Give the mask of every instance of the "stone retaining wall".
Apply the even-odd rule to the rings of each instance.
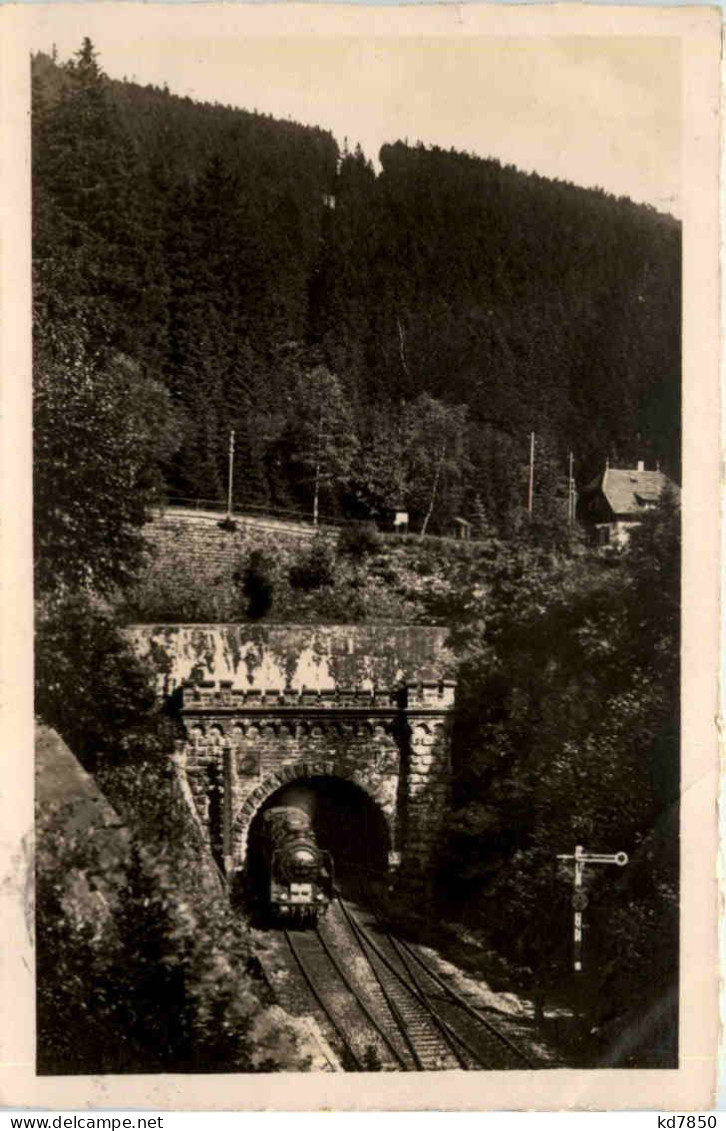
[[[157,618],[166,601],[175,609],[187,607],[192,618],[196,608],[203,607],[222,621],[235,617],[245,602],[235,578],[243,572],[253,551],[262,551],[281,568],[288,569],[315,537],[314,527],[300,524],[235,518],[236,530],[230,531],[220,528],[221,514],[166,511],[157,513],[144,529],[149,551],[147,565],[140,576],[132,601],[145,616],[146,605],[154,611]],[[337,531],[323,531],[322,537],[337,539]]]

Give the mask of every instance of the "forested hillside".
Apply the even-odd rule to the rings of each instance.
[[[87,1070],[124,1070],[139,1048],[155,1050],[145,1069],[300,1067],[302,1052],[279,1019],[270,1022],[272,1049],[251,1027],[265,996],[240,964],[250,942],[215,900],[191,899],[186,834],[165,824],[175,720],[157,710],[153,681],[118,627],[125,621],[446,624],[457,663],[457,713],[452,745],[452,809],[429,919],[451,923],[505,957],[509,975],[561,1002],[572,998],[570,876],[555,860],[577,844],[629,853],[631,865],[605,881],[590,870],[586,976],[592,1031],[576,1062],[672,1066],[677,1063],[680,522],[677,494],[668,489],[621,550],[589,548],[566,526],[562,490],[571,449],[581,485],[603,462],[656,461],[678,480],[680,423],[680,228],[676,221],[643,206],[504,168],[495,160],[398,144],[383,147],[378,174],[362,152],[343,152],[325,131],[105,78],[88,40],[70,64],[39,55],[33,60],[34,388],[36,711],[69,745],[147,850],[146,862],[119,905],[118,929],[86,946],[84,903],[63,901],[62,878],[95,864],[51,827],[40,849],[39,922],[53,925],[44,995],[47,1064],[60,1015],[80,1016],[96,985],[107,992],[131,1045],[115,1044],[116,1017],[99,1012],[110,1061],[91,1032]],[[166,496],[224,497],[229,429],[236,430],[235,504],[312,510],[316,483],[323,515],[385,519],[393,506],[408,506],[414,531],[442,532],[455,514],[471,519],[477,541],[384,536],[368,521],[286,542],[211,518],[199,545],[170,528],[150,555],[150,504]],[[167,986],[182,1023],[159,1037],[157,997]],[[536,432],[534,514],[525,522],[530,431]]]
[[[310,508],[317,469],[323,514],[382,517],[393,506],[407,505],[418,528],[430,512],[430,530],[441,530],[454,513],[505,534],[516,528],[525,503],[530,430],[537,433],[535,508],[543,518],[556,504],[571,448],[581,483],[603,463],[657,458],[674,479],[679,475],[680,338],[680,226],[647,207],[503,167],[495,160],[398,143],[382,148],[378,175],[362,151],[342,151],[327,132],[104,77],[88,42],[70,64],[34,57],[33,135],[36,374],[73,359],[89,372],[122,375],[151,440],[145,484],[162,478],[167,495],[219,498],[225,494],[228,430],[236,429],[235,500],[279,507]]]

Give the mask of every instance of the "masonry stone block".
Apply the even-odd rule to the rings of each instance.
[[[236,869],[244,867],[248,830],[257,812],[282,786],[315,777],[340,777],[366,792],[387,819],[391,841],[390,852],[403,883],[415,882],[431,868],[445,825],[449,789],[449,721],[454,702],[454,686],[446,668],[445,629],[375,626],[200,626],[137,626],[128,631],[132,643],[145,658],[165,657],[159,690],[176,688],[182,699],[181,713],[187,737],[174,754],[181,773],[186,772],[199,817],[209,827],[210,765],[231,797],[232,828],[227,831]],[[408,708],[399,710],[397,693],[402,681],[408,685]],[[231,745],[234,759],[225,759],[224,750]]]

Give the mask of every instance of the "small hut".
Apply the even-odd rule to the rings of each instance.
[[[469,540],[471,537],[472,523],[461,517],[453,517],[450,536],[458,540]]]

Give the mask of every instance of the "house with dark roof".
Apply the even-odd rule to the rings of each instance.
[[[630,530],[641,522],[644,514],[656,506],[667,483],[678,494],[678,488],[661,470],[646,470],[644,462],[640,461],[635,469],[617,469],[606,466],[603,472],[580,493],[577,505],[577,516],[582,523],[591,529],[598,544],[603,545],[623,545],[627,542]]]

